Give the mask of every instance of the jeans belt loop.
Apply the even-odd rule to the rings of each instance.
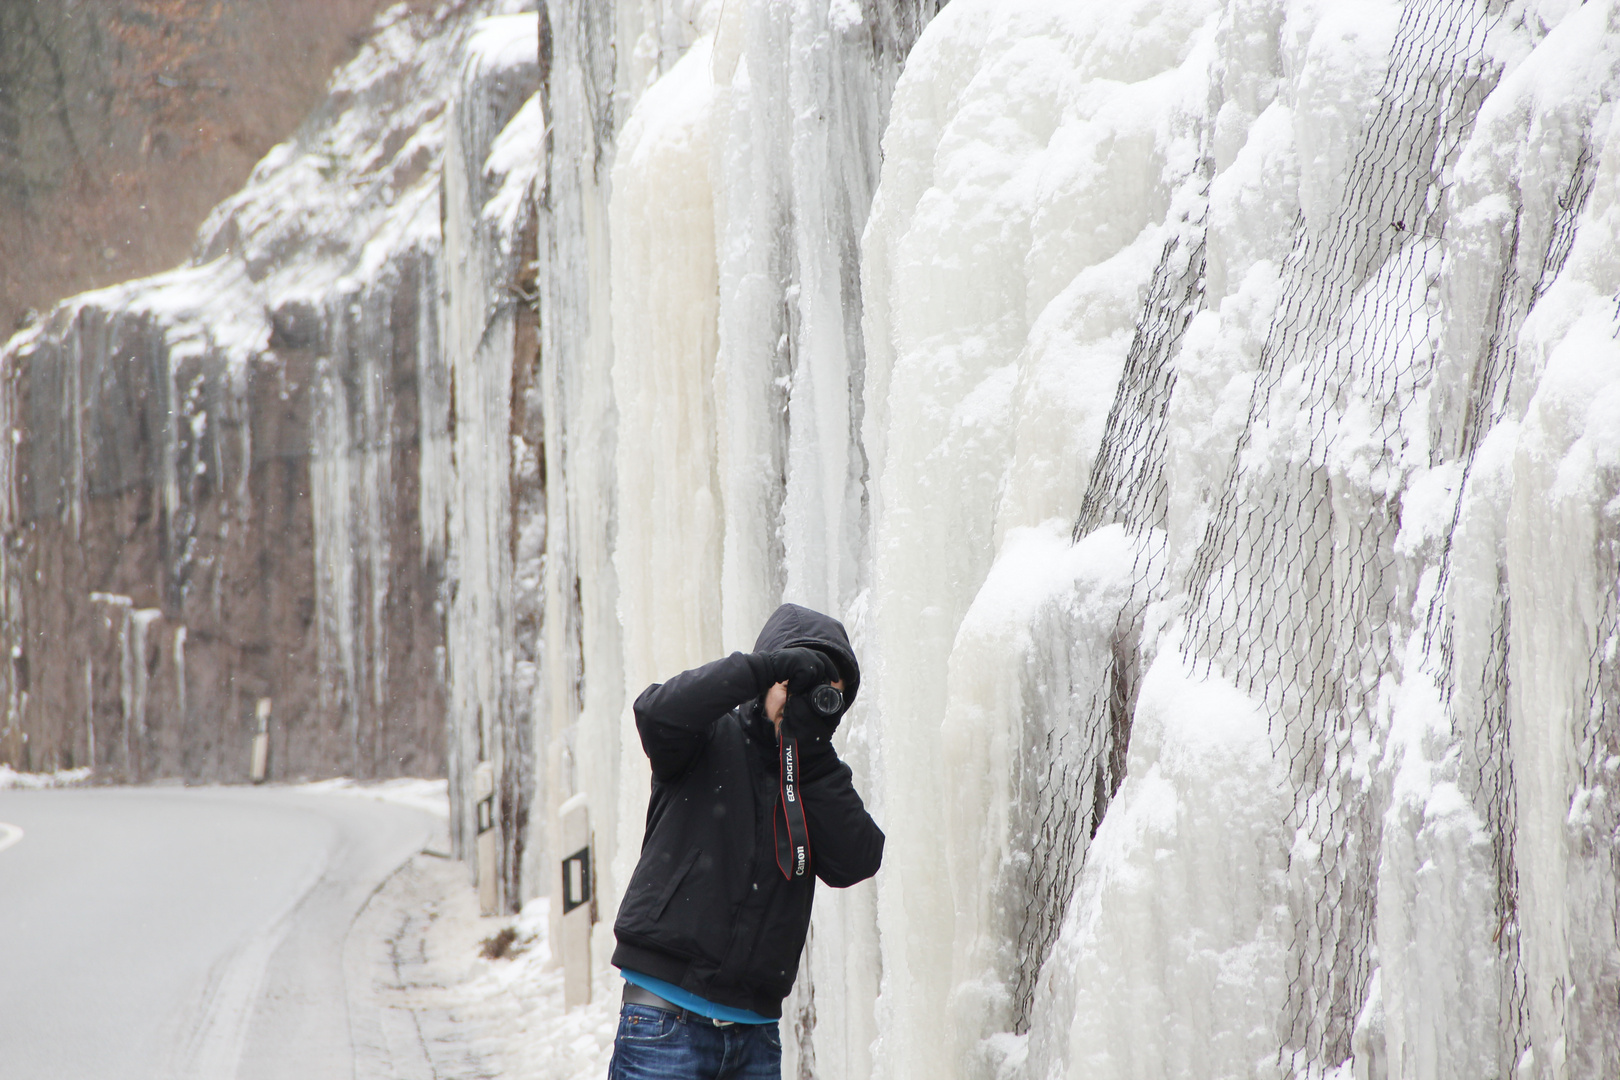
[[[735,1022],[720,1020],[697,1013],[675,1004],[647,989],[626,981],[622,998],[623,1004],[637,1004],[673,1013],[681,1020],[695,1020],[718,1027],[733,1026]]]

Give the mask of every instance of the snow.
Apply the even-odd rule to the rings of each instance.
[[[316,781],[294,786],[294,790],[311,793],[358,797],[420,809],[440,818],[448,818],[447,782],[442,779],[402,778],[380,781],[356,781],[352,778],[340,777],[322,781]]]
[[[538,1080],[569,1080],[605,1076],[618,1023],[618,994],[624,984],[611,969],[597,972],[592,1004],[570,1010],[563,1007],[563,971],[554,961],[547,929],[550,918],[550,899],[543,897],[528,901],[510,924],[517,933],[518,952],[514,959],[490,961],[483,972],[457,989],[464,1013],[478,1019],[481,1009],[505,1007],[509,1014],[502,1017],[508,1057],[515,1075]]]
[[[1284,1002],[1288,928],[1285,884],[1287,791],[1281,763],[1272,756],[1268,724],[1259,702],[1176,664],[1159,663],[1149,671],[1138,701],[1126,779],[1093,842],[1087,866],[1037,991],[1027,1069],[1037,1076],[1047,1062],[1067,1062],[1067,1075],[1192,1077],[1267,1074],[1275,1051],[1271,1027]]]
[[[87,767],[62,770],[46,773],[18,772],[9,766],[0,764],[0,790],[11,789],[34,790],[82,784],[91,779],[92,770]]]
[[[532,184],[537,180],[545,122],[538,96],[528,99],[502,130],[491,148],[485,164],[486,176],[501,176],[501,186],[485,205],[483,215],[496,224],[499,235],[514,239],[518,232],[518,217],[525,212],[525,201],[533,196]],[[534,47],[537,28],[533,20],[527,20],[530,47]]]
[[[507,71],[535,64],[538,57],[538,16],[531,12],[489,16],[480,20],[475,26],[464,48],[463,61],[465,74],[473,77],[492,71]]]

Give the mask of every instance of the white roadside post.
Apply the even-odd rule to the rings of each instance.
[[[267,779],[268,769],[269,736],[268,731],[272,708],[272,699],[268,697],[258,699],[256,707],[257,730],[253,738],[251,754],[250,771],[251,782],[255,784],[263,783]]]
[[[564,1008],[587,1004],[591,1001],[591,970],[590,939],[595,910],[592,854],[586,794],[580,793],[563,802],[558,810],[561,850],[566,853],[560,863],[560,876],[555,894],[561,907],[560,955],[564,970]]]
[[[497,881],[497,835],[494,825],[494,787],[492,763],[486,761],[477,765],[474,776],[476,837],[475,846],[477,886],[481,915],[493,915],[497,913],[498,898]]]

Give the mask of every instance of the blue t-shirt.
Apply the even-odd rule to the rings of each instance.
[[[717,1004],[665,981],[628,969],[620,968],[621,975],[626,981],[658,995],[671,1003],[694,1013],[722,1021],[746,1024],[771,1024],[777,1022],[752,1011]]]

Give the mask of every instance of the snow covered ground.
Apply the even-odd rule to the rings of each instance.
[[[462,969],[460,980],[445,994],[460,1019],[484,1030],[500,1033],[504,1046],[505,1076],[518,1080],[597,1080],[605,1075],[618,1022],[619,995],[624,983],[608,969],[597,971],[591,1004],[570,1010],[563,1008],[563,971],[553,963],[548,936],[549,902],[546,897],[529,901],[517,918],[480,919],[479,942],[508,924],[518,933],[511,958],[485,960],[463,946],[471,939],[463,936],[461,954],[474,957]]]
[[[371,949],[371,971],[385,973],[374,982],[373,999],[382,1009],[409,1012],[422,1040],[424,1057],[439,1080],[488,1075],[517,1080],[598,1080],[605,1075],[617,1024],[621,980],[606,966],[596,972],[591,1005],[570,1010],[564,1008],[562,967],[555,962],[549,939],[550,898],[528,900],[518,916],[480,916],[465,866],[431,852],[416,857],[379,891],[351,934],[358,947]],[[294,786],[295,791],[399,803],[446,816],[446,782],[408,779],[362,783],[339,779]],[[510,945],[495,959],[485,955],[486,943],[509,928],[514,934]]]
[[[387,1018],[376,1041],[390,1053],[376,1052],[377,1061],[400,1062],[399,1043],[420,1043],[420,1062],[439,1080],[496,1076],[513,1080],[598,1080],[606,1074],[619,1015],[619,978],[605,970],[598,972],[590,1006],[569,1010],[562,1003],[562,967],[553,961],[549,935],[549,900],[542,896],[525,904],[519,916],[481,915],[466,868],[429,847],[379,889],[349,935],[354,950],[363,953],[370,982],[369,999]],[[294,789],[338,797],[395,801],[445,816],[445,780],[387,780],[378,784],[356,784],[350,780],[328,780]],[[488,956],[488,942],[510,929],[513,938],[497,958]]]
[[[86,782],[91,778],[92,770],[87,767],[62,770],[50,773],[19,772],[6,765],[0,765],[0,790],[9,789],[39,789],[74,785]]]
[[[489,1073],[513,1080],[596,1080],[605,1075],[616,1030],[621,979],[606,966],[596,972],[591,1005],[570,1010],[564,1008],[562,967],[555,962],[549,939],[550,898],[528,900],[518,916],[480,916],[465,867],[429,850],[385,885],[353,931],[357,942],[384,945],[372,970],[392,970],[394,977],[380,979],[374,994],[379,1006],[413,1012],[438,1080]],[[365,783],[342,778],[293,786],[299,792],[384,801],[423,809],[442,818],[448,815],[444,780],[405,779]],[[510,927],[515,937],[499,958],[486,957],[484,944]]]
[[[381,889],[355,927],[353,940],[373,953],[372,970],[386,973],[373,987],[374,1000],[384,1008],[411,1012],[437,1079],[486,1074],[517,1080],[596,1080],[605,1074],[617,1025],[620,979],[607,968],[597,970],[591,1005],[567,1011],[563,1003],[563,970],[554,960],[549,938],[550,898],[532,898],[517,916],[480,916],[465,866],[430,851],[415,858]],[[411,779],[363,783],[340,779],[295,786],[294,791],[399,803],[446,816],[446,782]],[[510,928],[512,940],[497,958],[486,955],[487,943]]]

